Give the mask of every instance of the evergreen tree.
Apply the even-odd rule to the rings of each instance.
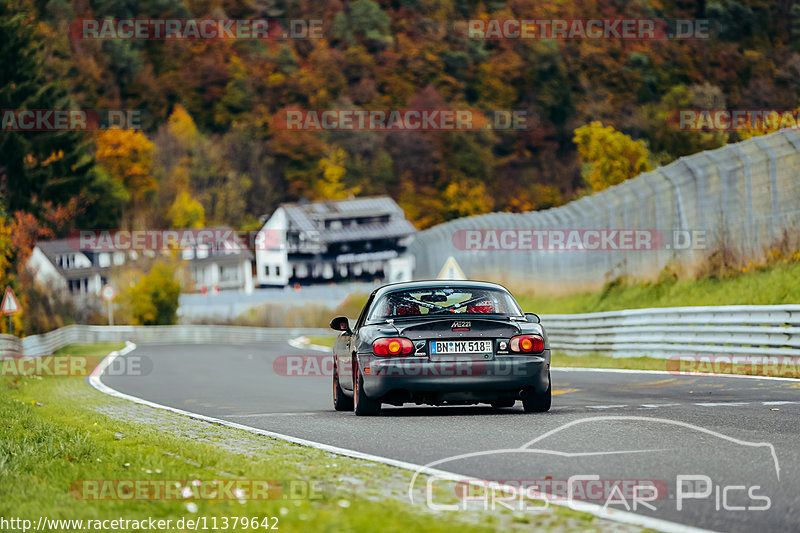
[[[10,212],[21,210],[32,213],[41,219],[44,212],[44,204],[62,205],[81,193],[91,178],[89,173],[94,163],[88,151],[88,143],[84,133],[71,131],[25,132],[4,130],[0,134],[0,194],[4,199],[6,209]],[[42,62],[38,54],[41,45],[36,43],[29,14],[16,10],[7,3],[0,3],[0,77],[0,110],[70,109],[75,107],[63,83],[48,81],[44,74]]]

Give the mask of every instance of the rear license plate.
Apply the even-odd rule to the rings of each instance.
[[[460,340],[458,341],[431,341],[430,346],[431,355],[454,354],[479,354],[492,353],[492,340]]]

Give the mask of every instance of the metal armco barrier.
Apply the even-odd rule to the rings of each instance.
[[[640,309],[571,315],[541,315],[541,321],[547,332],[552,350],[572,354],[596,352],[620,357],[643,356],[666,358],[682,355],[731,355],[800,356],[800,304],[767,306],[719,306]]]
[[[37,356],[50,354],[59,349],[71,344],[80,344],[131,341],[138,344],[166,344],[170,343],[193,344],[238,344],[262,341],[282,341],[302,335],[329,335],[330,329],[299,328],[264,328],[256,327],[192,325],[156,326],[107,326],[71,325],[40,335],[29,336],[21,339],[7,335],[0,335],[0,357],[9,356]]]
[[[767,306],[719,306],[640,309],[571,315],[541,315],[541,320],[547,332],[552,350],[571,354],[598,352],[618,356],[645,356],[664,358],[682,355],[733,355],[800,356],[800,304]],[[8,335],[0,335],[0,357],[24,355],[33,356],[49,354],[69,344],[132,341],[139,344],[177,343],[200,344],[237,344],[261,341],[280,341],[303,335],[332,335],[329,329],[291,328],[269,328],[197,325],[155,326],[100,326],[72,325],[44,334],[19,339]]]

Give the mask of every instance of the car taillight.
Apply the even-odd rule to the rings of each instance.
[[[517,353],[541,353],[544,349],[544,342],[542,337],[537,335],[520,335],[511,338],[509,344],[510,351]]]
[[[396,338],[379,338],[373,342],[373,353],[376,355],[384,355],[393,356],[410,354],[414,352],[414,346],[411,340],[406,338],[398,337]]]

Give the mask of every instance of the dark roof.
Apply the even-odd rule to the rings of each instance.
[[[321,242],[330,243],[382,238],[400,238],[415,234],[416,228],[406,219],[403,211],[390,196],[373,196],[343,200],[330,200],[303,204],[295,203],[280,204],[287,216],[288,229],[317,234]],[[388,222],[374,222],[344,226],[336,229],[325,228],[324,221],[329,220],[364,217],[386,216],[390,216]]]
[[[321,231],[321,240],[328,243],[362,240],[369,238],[400,238],[408,236],[416,232],[416,228],[405,218],[394,218],[385,223],[374,223],[343,227],[335,230],[327,229]]]
[[[37,241],[36,246],[55,264],[54,260],[59,255],[69,253],[82,253],[81,251],[69,244],[75,240],[60,239],[62,240],[42,241]]]
[[[100,267],[96,265],[91,253],[87,255],[72,245],[78,240],[72,239],[61,239],[63,240],[43,241],[36,242],[36,245],[47,258],[50,262],[65,279],[76,279],[96,274],[103,276],[108,276],[111,271],[111,267]],[[87,267],[64,269],[57,263],[57,256],[70,253],[86,255],[87,259],[91,260],[93,266]]]
[[[384,195],[376,196],[353,198],[342,200],[327,200],[302,204],[298,203],[286,203],[281,206],[285,208],[297,208],[310,215],[318,217],[338,217],[350,215],[356,216],[363,214],[381,214],[386,213],[404,216],[404,212],[391,197]]]

